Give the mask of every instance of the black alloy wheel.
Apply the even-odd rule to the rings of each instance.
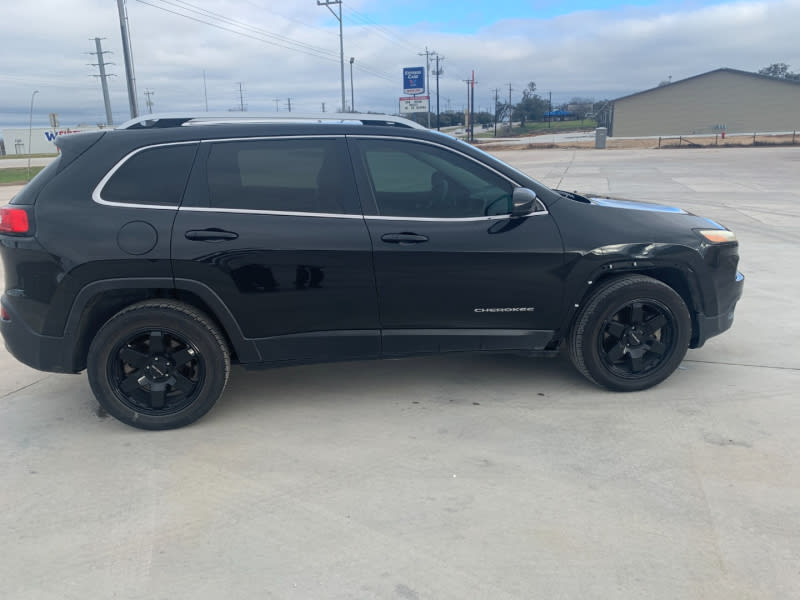
[[[92,342],[87,359],[87,371],[91,387],[99,403],[108,413],[127,424],[144,429],[172,429],[192,423],[208,412],[222,394],[230,372],[230,358],[226,342],[218,328],[209,317],[192,306],[171,300],[151,300],[137,303],[119,312],[103,325]]]
[[[122,402],[133,410],[145,414],[162,415],[180,411],[192,403],[202,389],[206,372],[206,361],[197,348],[176,332],[160,329],[149,329],[134,334],[124,341],[109,355],[107,376]]]
[[[675,335],[674,317],[669,309],[661,302],[645,299],[637,299],[623,304],[616,313],[604,321],[603,332],[598,338],[598,352],[607,368],[617,376],[632,378],[640,377],[657,368],[669,357]]]
[[[673,289],[661,281],[642,275],[627,275],[602,283],[586,302],[578,314],[569,335],[569,353],[571,361],[582,374],[592,381],[607,388],[620,391],[634,391],[646,389],[659,383],[673,373],[685,356],[692,333],[691,318],[683,298]]]

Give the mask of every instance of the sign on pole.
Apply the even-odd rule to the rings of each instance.
[[[429,96],[413,96],[411,97],[403,97],[399,98],[400,112],[402,114],[407,114],[421,112],[429,112]]]
[[[424,67],[403,68],[403,94],[422,94],[425,90]]]

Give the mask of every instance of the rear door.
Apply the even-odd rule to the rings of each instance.
[[[205,141],[173,229],[172,254],[176,280],[187,279],[203,283],[223,300],[237,321],[244,336],[255,341],[263,362],[329,360],[378,356],[380,342],[370,240],[357,197],[345,140],[340,137],[303,137]]]

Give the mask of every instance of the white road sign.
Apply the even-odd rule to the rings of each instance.
[[[415,97],[402,97],[399,99],[400,103],[400,113],[405,114],[421,112],[429,112],[429,104],[430,96],[417,96]]]

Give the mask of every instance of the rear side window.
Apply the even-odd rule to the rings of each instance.
[[[132,155],[111,177],[101,191],[100,196],[104,201],[129,204],[175,206],[179,205],[196,152],[197,144],[184,144],[149,148]]]
[[[351,166],[340,141],[333,139],[274,139],[214,143],[209,154],[207,169],[209,206],[214,208],[270,211],[344,214],[354,199]]]

